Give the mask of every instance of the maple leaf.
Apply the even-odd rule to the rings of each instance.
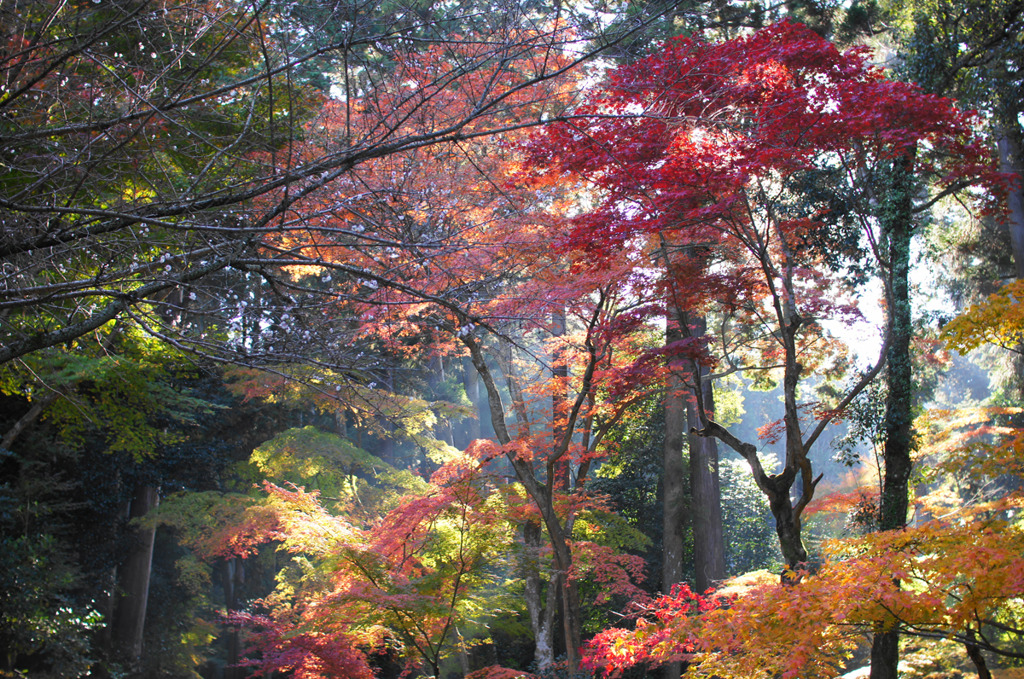
[[[969,309],[952,320],[943,327],[942,334],[948,347],[965,354],[984,344],[993,344],[1019,353],[1021,341],[1024,337],[1024,305],[1020,304],[1024,296],[1024,281],[1017,280],[1006,284],[984,302],[972,305]]]

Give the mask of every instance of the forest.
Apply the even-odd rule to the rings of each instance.
[[[0,0],[0,678],[680,679],[1024,678],[1024,82],[1024,0]]]

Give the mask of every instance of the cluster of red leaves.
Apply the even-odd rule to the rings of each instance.
[[[298,631],[278,618],[241,612],[232,612],[227,619],[228,623],[246,630],[248,641],[247,654],[255,654],[252,659],[242,661],[241,665],[252,669],[255,677],[275,676],[279,673],[286,673],[298,679],[321,679],[325,677],[348,677],[352,679],[372,679],[375,675],[367,660],[366,652],[373,647],[366,635],[357,635],[343,623],[328,631]]]
[[[872,488],[859,487],[853,490],[839,491],[820,495],[810,502],[805,511],[805,516],[811,516],[817,513],[828,513],[849,514],[861,511],[866,507],[875,508],[876,513],[879,502],[879,492],[877,487]]]
[[[558,243],[564,252],[585,255],[583,261],[596,270],[632,251],[634,264],[665,267],[660,286],[643,290],[673,300],[676,307],[699,311],[713,305],[737,316],[737,326],[763,327],[774,313],[765,311],[784,297],[804,319],[828,318],[846,323],[859,316],[855,306],[826,273],[819,248],[807,247],[828,224],[831,203],[802,194],[799,201],[787,200],[786,182],[826,170],[846,186],[849,203],[867,229],[874,209],[867,191],[871,174],[916,148],[914,173],[940,191],[978,185],[987,187],[985,206],[994,210],[1007,178],[996,172],[992,154],[974,130],[974,115],[957,110],[949,100],[925,94],[916,85],[888,81],[862,48],[843,52],[804,26],[785,21],[741,38],[711,44],[697,37],[677,38],[646,59],[614,69],[571,118],[548,126],[525,147],[529,179],[540,184],[572,183],[591,193],[595,207],[571,219]],[[807,371],[828,367],[806,364],[806,355],[840,355],[818,325],[804,324],[801,341],[815,347],[800,357]],[[761,365],[779,364],[782,358],[775,342],[737,338]]]
[[[594,600],[595,604],[603,604],[613,596],[620,596],[638,602],[643,601],[647,596],[636,584],[644,581],[646,565],[642,557],[622,552],[612,547],[586,541],[575,541],[573,545],[574,562],[568,577],[576,579],[586,576],[599,585],[600,589]]]
[[[466,675],[465,679],[530,679],[535,676],[525,672],[496,665],[492,665],[472,672]]]
[[[679,631],[676,623],[682,623],[728,604],[730,598],[715,596],[710,592],[703,595],[695,593],[685,584],[673,585],[671,593],[646,601],[639,601],[635,604],[634,629],[608,628],[598,633],[586,646],[583,662],[585,668],[613,676],[625,669],[638,665],[656,665],[691,658],[697,639]]]
[[[869,63],[864,49],[840,53],[833,45],[802,25],[784,22],[742,38],[711,44],[696,38],[678,38],[649,58],[613,71],[599,94],[578,110],[575,121],[550,127],[529,148],[531,163],[548,171],[584,176],[608,193],[600,208],[580,217],[567,245],[572,249],[616,248],[640,233],[699,229],[700,225],[736,219],[747,208],[742,192],[752,179],[774,173],[784,177],[813,167],[822,156],[837,153],[852,170],[886,158],[898,157],[910,146],[926,141],[950,152],[922,162],[919,171],[949,183],[963,178],[994,177],[990,154],[972,132],[972,116],[957,111],[948,100],[928,95],[912,84],[889,81]],[[812,214],[786,220],[785,228],[794,233],[818,226]]]

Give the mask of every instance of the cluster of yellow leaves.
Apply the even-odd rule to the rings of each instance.
[[[1024,407],[980,406],[952,410],[948,409],[930,409],[915,421],[915,428],[926,435],[920,450],[920,457],[940,461],[942,465],[939,471],[946,474],[964,470],[988,475],[1011,474],[1020,475],[1024,470],[1024,449],[1020,440],[1024,433],[1015,423],[1024,413]]]
[[[987,301],[972,305],[967,311],[951,321],[943,329],[943,336],[948,346],[964,354],[985,344],[991,343],[1012,350],[1017,350],[1024,336],[1024,306],[1020,302],[1024,297],[1024,280],[1017,280],[1006,285],[989,297]]]

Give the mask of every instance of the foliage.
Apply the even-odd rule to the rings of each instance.
[[[79,604],[70,595],[73,584],[74,571],[59,543],[52,535],[34,535],[16,538],[4,537],[0,540],[3,556],[0,562],[5,584],[0,594],[3,613],[0,617],[0,638],[6,651],[5,670],[11,670],[15,661],[22,667],[33,666],[33,677],[74,678],[86,674],[95,661],[95,652],[89,640],[91,633],[102,626],[102,616],[93,608]]]
[[[949,347],[965,354],[985,344],[993,344],[1019,353],[1024,325],[1024,313],[1019,299],[1024,292],[1024,281],[1013,281],[1002,287],[984,302],[971,305],[969,309],[952,320],[943,327],[942,335]]]
[[[254,399],[291,408],[314,406],[319,413],[331,416],[335,424],[352,419],[360,431],[383,440],[391,439],[407,442],[419,449],[436,465],[443,464],[457,452],[450,444],[439,438],[436,431],[441,423],[455,422],[474,415],[465,405],[439,400],[432,401],[413,395],[399,392],[397,384],[388,389],[366,376],[360,381],[354,374],[295,367],[273,374],[251,369],[232,368],[226,372],[230,390],[246,400]],[[317,436],[312,428],[304,432],[292,431],[276,444],[266,444],[273,448],[284,444],[285,439]],[[336,439],[333,445],[339,451],[327,455],[360,456],[356,451],[340,452],[350,448],[352,444]],[[328,443],[311,443],[309,454],[322,456],[326,451],[314,452]],[[301,454],[295,444],[290,446],[289,454]],[[338,459],[343,466],[351,465],[352,459]],[[260,465],[258,456],[253,461]]]
[[[814,570],[801,572],[798,579],[780,582],[772,576],[742,576],[726,584],[715,594],[732,597],[725,605],[679,615],[666,602],[648,609],[633,630],[613,629],[596,636],[590,662],[616,673],[636,664],[659,664],[683,657],[688,664],[688,676],[762,677],[764,672],[789,677],[838,677],[865,632],[897,628],[904,636],[955,641],[973,660],[979,649],[997,657],[1015,658],[1019,652],[1019,634],[1024,625],[1018,600],[1024,581],[1024,533],[1019,519],[1022,448],[1017,408],[967,407],[956,410],[926,410],[916,425],[924,440],[917,453],[916,520],[904,529],[865,533],[824,543],[824,562]],[[826,498],[810,509],[857,513],[861,490]],[[921,663],[930,652],[925,647],[914,652]]]
[[[164,624],[148,631],[147,673],[186,674],[211,653],[220,594],[250,643],[249,670],[266,675],[365,677],[395,657],[411,672],[440,676],[446,659],[483,668],[474,677],[522,677],[486,645],[503,631],[521,638],[527,614],[563,608],[567,666],[538,667],[543,676],[575,675],[576,635],[606,627],[609,608],[634,600],[634,629],[601,631],[588,652],[594,670],[685,659],[695,676],[834,676],[859,633],[891,627],[997,653],[1019,652],[1022,536],[1014,487],[1023,449],[1016,408],[932,411],[923,418],[919,510],[942,521],[827,544],[821,567],[782,583],[763,571],[734,581],[716,594],[678,590],[652,601],[639,588],[658,503],[654,403],[661,399],[668,358],[719,373],[747,371],[760,386],[782,385],[787,417],[764,425],[758,446],[731,436],[725,408],[703,409],[700,432],[733,444],[755,474],[722,462],[730,571],[778,567],[767,533],[775,520],[790,568],[803,560],[800,521],[818,487],[807,453],[826,422],[849,414],[849,392],[834,388],[851,363],[832,326],[860,319],[854,298],[887,261],[864,259],[863,246],[882,252],[877,195],[894,160],[913,151],[917,212],[972,186],[971,201],[994,213],[1006,178],[995,174],[974,117],[872,68],[863,48],[844,53],[793,22],[760,28],[770,15],[716,2],[698,20],[729,39],[679,38],[616,70],[570,108],[580,84],[568,77],[597,18],[619,29],[666,32],[700,3],[633,2],[612,20],[613,3],[552,9],[547,2],[233,2],[66,3],[33,0],[0,6],[0,137],[0,389],[15,453],[0,456],[0,643],[9,653],[3,670],[61,677],[99,671],[90,644],[125,527],[114,520],[135,483],[161,484],[170,497],[143,524],[160,529],[150,612]],[[947,340],[961,352],[990,341],[1019,349],[1016,285],[947,326]],[[454,424],[478,414],[465,369],[480,376],[493,435],[458,450]],[[678,308],[706,314],[712,329],[661,347],[662,321]],[[982,19],[941,27],[972,68],[981,62]],[[785,2],[824,32],[838,16],[838,3]],[[225,576],[259,561],[278,578],[271,594]],[[638,46],[609,39],[609,55],[635,60]],[[212,365],[230,363],[228,398]],[[877,16],[868,3],[854,3],[864,27]],[[781,469],[769,463],[775,445],[785,446]],[[809,376],[827,387],[814,394],[800,386]],[[848,509],[848,498],[830,497],[821,506]],[[527,127],[552,122],[524,144]]]
[[[302,355],[281,344],[292,336],[318,348],[320,364],[357,370],[367,367],[358,347],[316,333],[324,304],[347,292],[323,286],[312,251],[292,250],[287,243],[345,236],[371,259],[386,240],[324,224],[321,198],[334,183],[358,186],[355,168],[399,154],[540,123],[546,115],[544,84],[578,65],[580,43],[566,24],[537,22],[519,1],[497,2],[486,14],[457,3],[423,13],[423,2],[370,3],[348,0],[319,10],[308,3],[246,3],[169,0],[138,5],[70,4],[34,0],[3,9],[0,116],[7,156],[0,175],[0,252],[4,265],[1,363],[87,335],[113,319],[130,317],[160,340],[217,360],[265,367],[294,362]],[[291,275],[297,267],[310,274],[298,285]],[[443,33],[459,24],[466,32]]]
[[[968,518],[957,524],[929,523],[902,531],[877,533],[830,546],[829,559],[816,574],[805,574],[798,584],[785,584],[771,577],[725,585],[722,591],[736,597],[727,604],[695,615],[678,615],[665,605],[656,608],[657,619],[632,631],[612,630],[595,639],[593,662],[614,672],[639,662],[659,664],[681,656],[690,663],[688,676],[758,677],[767,671],[785,677],[833,677],[839,674],[862,632],[881,624],[900,624],[908,633],[986,643],[989,638],[978,627],[990,622],[1020,628],[1012,604],[1022,587],[1021,530],[986,517]]]
[[[721,459],[719,468],[721,481],[724,542],[726,547],[726,565],[728,575],[735,576],[749,572],[763,570],[778,572],[782,568],[781,555],[772,532],[771,512],[766,499],[757,487],[745,464],[734,458]]]
[[[69,343],[68,351],[40,351],[25,359],[0,366],[0,393],[48,404],[45,416],[57,429],[63,440],[72,446],[82,446],[88,437],[98,435],[105,438],[107,451],[112,454],[126,454],[139,461],[152,457],[159,448],[180,443],[199,417],[216,411],[217,405],[191,390],[182,388],[182,384],[197,378],[197,372],[178,352],[146,335],[136,324],[113,324],[92,336]]]
[[[77,595],[81,573],[67,544],[61,537],[69,506],[59,496],[68,491],[68,484],[50,479],[51,487],[30,487],[30,482],[0,484],[0,632],[0,646],[4,648],[0,676],[17,676],[19,671],[29,669],[33,676],[71,679],[86,674],[97,658],[90,637],[104,622],[95,607],[81,601]],[[5,472],[13,465],[32,465],[0,448],[0,463]]]
[[[591,196],[594,206],[568,221],[562,248],[587,257],[580,266],[599,270],[626,250],[651,279],[643,287],[654,295],[646,313],[669,314],[671,308],[713,314],[718,326],[703,336],[690,336],[666,349],[691,364],[690,375],[702,374],[697,364],[724,372],[744,370],[781,380],[785,402],[784,419],[762,428],[762,440],[784,448],[782,470],[768,474],[754,444],[739,439],[703,406],[700,384],[687,385],[697,398],[701,435],[717,437],[744,457],[771,505],[786,562],[792,567],[808,558],[801,540],[801,515],[818,482],[808,455],[811,445],[881,369],[885,354],[857,382],[823,400],[808,400],[798,389],[810,373],[827,380],[843,376],[849,365],[846,350],[824,323],[849,324],[860,318],[850,280],[840,275],[843,267],[860,268],[858,242],[867,242],[874,255],[868,267],[880,276],[888,258],[881,252],[874,189],[896,159],[915,149],[913,175],[935,189],[916,209],[973,184],[990,187],[985,196],[992,211],[1006,178],[995,172],[991,154],[972,130],[972,117],[911,85],[890,81],[868,62],[864,49],[843,53],[804,26],[784,21],[744,37],[713,43],[691,37],[675,39],[644,60],[614,69],[569,119],[547,127],[526,148],[534,180],[543,186],[570,181]],[[649,371],[649,358],[637,364]]]
[[[422,491],[423,482],[410,471],[397,469],[342,437],[308,426],[284,431],[257,447],[250,458],[250,462],[257,467],[261,476],[279,483],[301,484],[319,491],[351,513],[364,506],[372,510],[384,504],[382,496],[392,489],[405,492]]]
[[[427,491],[409,496],[392,509],[368,521],[326,511],[317,494],[266,484],[267,504],[261,515],[269,511],[272,521],[259,533],[265,539],[272,539],[293,556],[293,566],[280,574],[278,590],[263,602],[267,614],[236,613],[234,622],[255,628],[250,642],[258,653],[249,662],[263,672],[290,670],[302,677],[329,676],[342,669],[354,676],[370,676],[367,654],[393,639],[407,662],[424,661],[436,670],[442,658],[452,651],[450,633],[461,621],[474,619],[490,610],[487,597],[496,594],[493,567],[508,548],[509,535],[500,493],[494,493],[466,473],[472,468],[443,468]]]

